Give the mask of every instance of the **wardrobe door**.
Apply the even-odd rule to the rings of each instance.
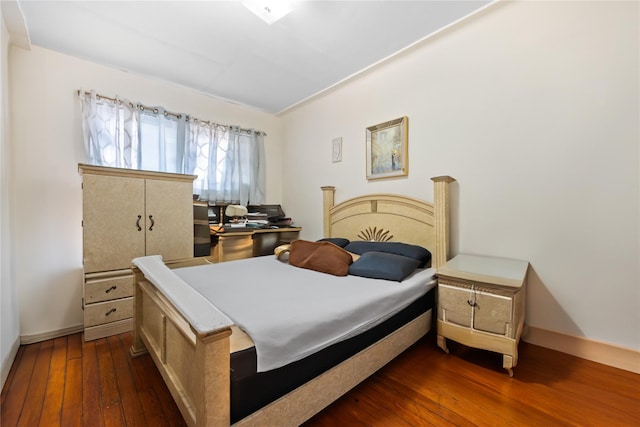
[[[144,184],[144,179],[87,174],[83,174],[83,235],[84,269],[85,273],[129,268],[133,258],[145,255]]]
[[[193,213],[192,182],[146,179],[146,211],[145,215],[146,237],[146,255],[162,255],[164,261],[193,257],[194,240],[193,233],[194,222]]]

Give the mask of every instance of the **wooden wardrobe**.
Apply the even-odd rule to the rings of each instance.
[[[196,176],[95,166],[79,164],[79,172],[82,176],[83,200],[83,258],[84,284],[83,288],[84,336],[87,341],[128,331],[133,327],[133,277],[130,267],[132,258],[148,255],[162,255],[165,261],[194,257],[192,185]]]

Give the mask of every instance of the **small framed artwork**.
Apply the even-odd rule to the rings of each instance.
[[[404,176],[408,176],[408,117],[403,117],[368,127],[366,131],[367,180]]]

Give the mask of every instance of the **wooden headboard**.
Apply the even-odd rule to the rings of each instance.
[[[353,241],[360,240],[393,241],[408,243],[423,246],[432,253],[432,266],[437,268],[445,263],[449,256],[449,184],[456,180],[448,176],[433,177],[434,187],[434,202],[432,203],[401,195],[385,194],[372,194],[353,198],[334,205],[335,186],[323,187],[323,227],[324,237],[343,237]]]

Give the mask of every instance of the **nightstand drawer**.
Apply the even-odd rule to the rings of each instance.
[[[84,326],[87,327],[94,326],[125,319],[133,317],[133,297],[132,297],[86,305],[84,313]]]
[[[502,335],[510,335],[512,328],[512,298],[495,292],[487,292],[467,283],[448,282],[442,279],[438,286],[438,320],[486,332]]]
[[[512,328],[512,298],[484,292],[480,291],[475,291],[474,322],[474,329],[501,335],[509,335]]]
[[[472,309],[468,302],[472,297],[472,291],[468,289],[452,286],[440,282],[438,285],[438,319],[447,322],[467,327],[471,327],[473,314]]]
[[[105,301],[118,299],[133,296],[133,286],[134,278],[132,274],[129,275],[116,277],[94,279],[87,275],[85,286],[85,305]]]

